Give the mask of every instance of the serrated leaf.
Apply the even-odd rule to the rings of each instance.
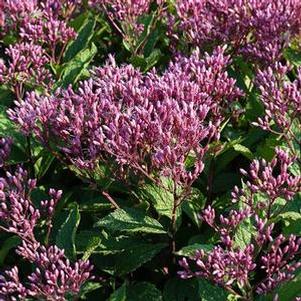
[[[98,289],[102,286],[100,283],[92,282],[87,282],[83,284],[78,295],[78,296],[80,299],[81,300],[86,300],[87,298],[87,296],[86,295]]]
[[[74,259],[76,254],[75,241],[75,237],[78,225],[79,225],[80,219],[80,215],[77,204],[74,204],[74,206],[70,211],[66,220],[62,225],[60,228],[56,237],[56,245],[60,248],[65,250],[65,252],[66,256],[71,258]]]
[[[196,251],[199,250],[203,250],[206,252],[208,252],[212,250],[213,249],[213,245],[207,244],[199,244],[195,243],[182,248],[182,249],[177,252],[176,251],[176,255],[183,256],[194,256]]]
[[[182,209],[185,213],[192,221],[197,227],[200,227],[202,223],[199,217],[199,214],[204,207],[206,202],[206,198],[205,197],[198,189],[192,187],[192,191],[189,197],[184,201],[182,205]]]
[[[252,235],[254,232],[254,231],[250,218],[248,218],[241,222],[236,229],[234,237],[234,245],[242,250],[246,248],[246,246],[250,244],[252,239]]]
[[[21,243],[21,239],[17,236],[12,236],[8,238],[1,244],[0,255],[0,266],[3,266],[5,258],[12,248],[14,248],[20,244]]]
[[[212,284],[206,280],[204,279],[199,279],[198,281],[199,285],[200,295],[202,299],[200,300],[205,301],[226,301],[228,296],[228,293],[222,288]]]
[[[148,184],[143,187],[142,194],[144,199],[151,202],[154,206],[159,215],[167,216],[167,217],[171,219],[172,215],[174,200],[173,194],[169,191],[154,184]],[[164,186],[168,189],[172,190],[172,181],[167,178],[162,178],[161,181]]]
[[[62,75],[60,81],[59,80],[55,86],[55,88],[62,87],[66,87],[70,84],[73,84],[79,80],[81,76],[86,70],[97,52],[97,47],[92,43],[91,47],[87,49],[85,49],[79,52],[72,60],[65,64],[65,65],[62,71]]]
[[[76,56],[79,52],[88,47],[88,45],[92,38],[93,37],[95,24],[96,23],[94,18],[89,18],[89,14],[80,28],[78,32],[77,38],[69,44],[65,52],[64,58],[64,62],[68,62],[69,61]]]
[[[156,287],[156,286],[151,283],[147,282],[140,282],[133,285],[130,285],[127,289],[127,300],[136,301],[162,301],[162,297],[161,293]]]
[[[112,293],[110,297],[109,296],[109,301],[127,301],[126,296],[126,284],[123,284],[122,286]]]
[[[238,152],[247,158],[251,160],[255,159],[253,154],[250,150],[250,149],[243,145],[239,144],[235,144],[234,146],[233,144],[233,149],[237,152]]]
[[[161,234],[165,234],[166,232],[161,224],[156,220],[146,215],[141,211],[131,208],[126,208],[124,209],[118,209],[113,212],[106,217],[97,222],[95,226],[103,227],[112,231],[115,231],[131,233],[136,233],[141,232],[146,233]]]
[[[118,275],[124,275],[130,272],[134,271],[145,263],[149,261],[163,249],[167,246],[167,244],[161,243],[154,244],[152,243],[139,243],[133,246],[125,251],[116,255],[116,263],[115,270]]]
[[[101,239],[99,234],[91,231],[82,231],[76,235],[76,245],[77,253],[83,253],[82,260],[87,260],[99,246],[101,242]]]

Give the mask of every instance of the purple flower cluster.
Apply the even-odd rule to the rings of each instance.
[[[53,140],[66,158],[79,168],[95,169],[99,161],[112,157],[121,165],[128,165],[134,170],[149,175],[162,175],[172,177],[175,182],[190,183],[203,171],[203,158],[209,143],[219,137],[219,128],[227,113],[228,105],[242,93],[235,87],[235,80],[231,79],[225,70],[230,59],[223,54],[222,49],[217,49],[212,56],[207,55],[204,59],[200,59],[198,51],[189,58],[181,57],[160,76],[154,70],[144,75],[130,65],[118,67],[112,57],[105,67],[95,69],[92,78],[81,83],[77,92],[70,87],[66,90],[58,90],[54,96],[41,96],[34,93],[28,94],[25,100],[17,103],[17,109],[7,111],[11,119],[19,125],[25,134],[33,133],[44,145],[49,146]],[[193,169],[187,169],[186,161],[189,156],[194,160]]]
[[[284,151],[279,148],[276,148],[276,154],[274,158],[271,162],[266,162],[264,159],[260,161],[256,160],[251,163],[249,173],[242,169],[241,170],[242,174],[248,177],[248,181],[246,183],[248,190],[235,187],[233,193],[232,191],[233,202],[241,201],[248,206],[257,212],[264,209],[269,219],[273,214],[273,207],[276,200],[280,198],[289,201],[294,197],[296,193],[301,192],[301,175],[294,175],[290,170],[291,167],[296,160],[296,158],[289,155],[289,153]],[[255,194],[260,194],[262,198],[255,198]]]
[[[141,33],[145,27],[141,24],[139,24],[139,18],[148,12],[150,8],[151,0],[130,0],[126,1],[120,0],[95,0],[90,1],[90,5],[96,7],[107,14],[108,17],[115,26],[119,26],[115,22],[117,21],[121,26],[121,31],[128,35],[132,30],[136,33]]]
[[[178,34],[173,27],[175,26],[179,32],[183,32],[187,41],[195,46],[206,47],[218,44],[226,44],[231,48],[233,52],[242,54],[248,58],[263,62],[272,62],[280,58],[282,49],[289,43],[291,38],[300,32],[301,16],[301,6],[300,1],[296,0],[250,0],[252,1],[240,0],[176,0],[176,6],[177,18],[171,17],[170,22],[170,30],[174,36]],[[179,22],[179,26],[174,25]]]
[[[81,287],[88,279],[91,279],[91,273],[92,267],[89,262],[80,260],[73,264],[64,256],[64,251],[54,246],[47,247],[39,246],[33,249],[24,244],[24,246],[19,248],[19,251],[25,259],[29,259],[26,255],[31,255],[30,261],[35,264],[36,268],[32,274],[28,276],[26,285],[23,285],[19,277],[19,272],[16,266],[0,275],[0,298],[4,298],[4,300],[25,300],[30,297],[39,300],[66,300],[67,294],[70,296],[74,296],[78,294]]]
[[[233,293],[234,291],[237,295],[244,294],[244,297],[250,297],[252,293],[250,283],[251,277],[250,273],[257,268],[265,275],[261,281],[255,285],[257,294],[265,294],[271,291],[282,283],[294,278],[294,272],[301,267],[301,262],[298,262],[298,256],[301,250],[301,239],[293,235],[286,238],[281,234],[273,238],[271,233],[274,226],[261,219],[256,215],[247,214],[243,211],[232,211],[230,214],[232,223],[227,223],[226,228],[223,222],[226,217],[220,216],[221,225],[214,224],[210,224],[220,236],[220,244],[216,246],[210,251],[198,250],[194,256],[188,259],[183,258],[179,263],[183,270],[179,272],[181,278],[185,279],[193,277],[203,277],[223,287]],[[254,243],[249,243],[243,248],[238,246],[235,240],[235,234],[238,227],[250,216],[254,216],[257,222],[254,225],[253,235]],[[211,208],[207,208],[204,213],[203,220],[208,222],[208,215],[215,216],[215,210]]]
[[[21,43],[9,46],[6,50],[6,54],[9,58],[7,66],[4,61],[0,61],[0,83],[9,83],[13,88],[17,99],[21,99],[24,95],[24,86],[26,85],[32,88],[41,86],[45,88],[51,86],[52,77],[48,69],[45,67],[50,61],[42,47],[31,43]]]
[[[6,232],[15,234],[20,237],[22,241],[22,245],[18,246],[17,253],[26,260],[34,264],[36,268],[32,274],[27,277],[26,285],[22,283],[19,277],[18,268],[14,267],[0,275],[0,298],[7,300],[24,300],[28,297],[33,297],[37,299],[58,300],[64,300],[67,294],[75,295],[79,292],[81,285],[91,278],[91,273],[92,267],[89,262],[80,260],[73,264],[64,256],[64,251],[55,246],[43,246],[37,240],[34,233],[40,222],[42,212],[34,206],[30,198],[31,192],[36,188],[36,180],[28,178],[28,173],[20,167],[13,173],[6,172],[6,176],[0,179],[0,229]],[[49,192],[51,199],[41,203],[42,210],[52,217],[55,205],[57,204],[63,192],[52,189]],[[3,142],[2,149],[9,149],[11,141],[7,139],[7,143]]]
[[[1,168],[6,164],[4,163],[8,160],[11,150],[11,148],[13,140],[10,138],[0,138],[0,168]]]
[[[288,171],[294,159],[283,151],[277,148],[275,158],[270,162],[253,160],[248,173],[242,170],[243,174],[249,177],[247,184],[248,191],[235,188],[232,194],[235,202],[240,200],[243,205],[244,209],[230,211],[227,217],[221,215],[217,224],[215,210],[209,206],[203,212],[200,218],[218,233],[220,240],[219,244],[209,251],[199,250],[189,260],[185,258],[180,261],[180,266],[184,269],[178,273],[183,279],[194,277],[204,277],[213,282],[238,295],[242,294],[246,299],[253,295],[252,287],[254,287],[257,294],[265,294],[273,290],[280,284],[294,278],[294,272],[301,267],[301,263],[298,259],[301,249],[301,239],[293,235],[286,237],[281,234],[274,237],[273,233],[274,225],[270,220],[273,212],[275,217],[275,203],[276,198],[283,198],[290,201],[296,193],[301,191],[301,176],[294,176]],[[251,239],[243,246],[236,241],[236,233],[245,222],[252,226],[248,229]],[[255,268],[260,270],[264,277],[257,283],[251,286],[251,273]],[[255,202],[254,193],[266,194],[265,201]],[[260,216],[265,216],[264,220]]]
[[[68,26],[67,23],[73,12],[80,3],[80,1],[67,0],[69,1],[47,0],[40,1],[32,0],[20,1],[16,0],[4,0],[3,5],[4,14],[2,15],[4,32],[11,30],[15,30],[20,41],[21,42],[32,43],[43,46],[44,49],[48,51],[52,61],[58,63],[61,57],[62,49],[65,49],[68,42],[76,36],[74,29]],[[28,56],[32,59],[32,56]]]
[[[283,134],[289,144],[289,140],[293,141],[294,139],[298,144],[300,142],[292,128],[295,124],[297,128],[297,133],[301,128],[301,89],[300,91],[301,83],[301,69],[298,70],[296,81],[291,82],[287,80],[287,74],[289,70],[288,66],[284,66],[278,63],[275,66],[267,68],[266,70],[258,72],[257,83],[261,92],[261,100],[264,106],[265,111],[265,115],[263,118],[259,118],[257,123],[254,124],[268,131],[278,134]]]

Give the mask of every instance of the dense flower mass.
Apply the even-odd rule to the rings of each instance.
[[[180,24],[179,26],[180,32],[183,32],[189,42],[193,45],[204,47],[219,44],[226,44],[231,47],[233,52],[243,54],[246,58],[255,59],[265,63],[274,61],[280,58],[283,47],[287,46],[292,36],[300,33],[301,17],[301,5],[299,0],[254,0],[250,1],[242,0],[216,0],[212,1],[196,0],[179,0],[175,3]],[[171,19],[171,26],[175,23]]]
[[[292,200],[297,193],[301,191],[301,175],[294,175],[290,170],[296,159],[295,157],[291,157],[288,153],[278,148],[274,159],[270,162],[266,162],[264,159],[260,161],[255,160],[251,163],[249,173],[242,169],[241,170],[242,174],[249,178],[246,184],[248,190],[235,187],[232,195],[234,203],[241,199],[242,201],[251,208],[258,210],[265,209],[269,219],[273,214],[272,210],[275,202],[280,198],[288,201]],[[264,201],[256,201],[255,194],[265,195]]]
[[[9,61],[7,65],[2,61],[0,61],[0,83],[8,83],[12,86],[17,98],[23,97],[24,93],[24,87],[25,85],[33,87],[40,86],[49,87],[51,84],[52,78],[50,73],[46,66],[49,62],[49,59],[46,55],[45,51],[41,46],[31,43],[19,43],[21,44],[16,44],[7,48],[6,53],[9,58]]]
[[[103,155],[103,151],[112,156],[121,164],[126,164],[137,170],[147,174],[155,172],[171,177],[177,182],[192,182],[203,169],[203,159],[208,143],[218,137],[220,124],[225,119],[227,105],[242,93],[235,87],[235,81],[229,77],[225,69],[228,63],[228,57],[223,55],[222,49],[218,49],[212,56],[208,56],[201,60],[197,51],[191,58],[179,58],[160,76],[154,71],[144,75],[130,65],[117,67],[113,59],[104,67],[95,69],[92,79],[81,83],[78,93],[71,89],[60,90],[53,96],[40,96],[33,93],[27,96],[27,100],[17,103],[18,108],[9,112],[11,119],[18,123],[26,134],[33,132],[46,146],[52,138],[59,142],[60,148],[71,162],[82,168],[93,168]],[[195,161],[193,170],[187,170],[185,164],[187,156],[193,156]]]
[[[301,250],[301,238],[291,234],[288,238],[281,234],[274,237],[273,230],[275,225],[270,220],[281,212],[285,205],[279,206],[275,202],[277,198],[283,198],[290,201],[296,193],[301,192],[301,180],[300,176],[293,177],[288,170],[294,160],[286,153],[277,148],[275,158],[270,162],[256,160],[252,162],[248,173],[242,169],[243,174],[249,177],[250,181],[247,182],[248,191],[235,188],[232,194],[235,202],[239,200],[244,208],[239,210],[231,210],[227,217],[220,215],[220,222],[216,223],[216,211],[210,206],[204,210],[200,217],[205,222],[219,234],[219,244],[208,251],[198,250],[194,256],[190,258],[192,264],[185,258],[180,261],[180,266],[184,269],[178,273],[183,279],[194,277],[204,277],[232,292],[240,288],[246,298],[250,297],[250,282],[251,272],[256,269],[261,269],[264,276],[256,286],[256,293],[265,294],[271,291],[284,282],[294,278],[296,270],[301,267],[301,262],[298,261],[298,256]],[[247,226],[251,236],[249,242],[245,241],[243,248],[237,240],[237,235],[242,227]],[[255,202],[258,193],[267,195],[264,202]],[[274,175],[276,166],[278,170],[278,176]],[[264,215],[264,219],[259,217]]]
[[[301,80],[301,0],[0,0],[0,301],[139,300],[191,300],[294,301],[301,300]]]
[[[124,1],[120,0],[114,1],[116,0],[95,0],[90,1],[91,6],[97,7],[97,8],[106,13],[109,18],[113,23],[118,22],[121,26],[121,30],[128,34],[132,31],[136,33],[143,31],[144,27],[142,23],[139,23],[139,18],[141,17],[149,11],[152,0],[132,0]]]
[[[54,207],[58,202],[63,192],[50,189],[49,195],[51,199],[47,201],[42,201],[41,205],[43,212],[36,208],[31,199],[32,192],[36,187],[36,180],[28,178],[28,173],[20,167],[14,173],[6,172],[5,177],[0,178],[0,229],[8,233],[12,233],[20,237],[22,244],[17,247],[17,253],[24,259],[34,264],[36,268],[32,274],[27,277],[26,284],[22,284],[19,275],[18,267],[14,267],[10,270],[5,271],[0,277],[0,298],[6,300],[24,300],[29,297],[34,297],[40,300],[64,300],[67,295],[76,295],[84,283],[91,278],[91,273],[92,267],[89,262],[80,260],[72,264],[64,254],[64,251],[55,246],[46,246],[42,245],[36,240],[35,232],[45,211],[47,218],[52,218]],[[3,149],[10,149],[11,139],[2,139]],[[51,228],[51,224],[47,223],[47,226]],[[7,151],[5,155],[7,158]]]
[[[298,70],[297,78],[293,82],[287,81],[287,75],[289,71],[288,66],[284,66],[278,63],[273,67],[275,68],[269,67],[268,69],[258,72],[257,82],[261,93],[261,98],[265,111],[265,115],[263,118],[259,118],[256,124],[264,129],[269,131],[283,134],[293,140],[299,141],[295,135],[301,130],[301,92],[300,88],[301,82],[301,69]],[[295,131],[292,128],[293,126],[297,127]]]
[[[69,41],[75,38],[76,34],[73,28],[67,25],[68,20],[76,8],[80,3],[80,1],[68,1],[46,0],[42,1],[28,0],[24,1],[8,0],[4,0],[3,4],[2,29],[6,32],[13,30],[17,31],[20,42],[32,43],[43,46],[45,50],[48,51],[52,61],[57,63],[61,58],[62,49],[64,49]]]

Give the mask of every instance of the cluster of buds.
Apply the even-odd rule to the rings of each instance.
[[[14,267],[10,270],[6,271],[0,275],[0,298],[6,300],[25,300],[32,297],[39,300],[65,300],[65,297],[78,294],[81,287],[87,280],[92,278],[91,273],[92,267],[89,262],[80,260],[72,264],[64,254],[64,251],[55,246],[44,246],[39,243],[35,236],[35,231],[40,222],[42,214],[39,209],[36,208],[31,199],[31,192],[36,188],[36,180],[28,178],[28,173],[20,167],[14,173],[6,172],[6,176],[0,179],[0,229],[8,233],[12,233],[20,237],[22,243],[17,249],[17,253],[24,259],[35,265],[35,271],[29,275],[25,284],[20,280],[18,268]],[[43,201],[41,205],[42,209],[52,217],[55,205],[57,204],[61,196],[62,192],[51,189],[49,193],[51,199],[47,201]],[[7,138],[7,150],[12,142]],[[4,140],[2,148],[5,148]]]
[[[152,0],[130,0],[126,1],[118,0],[99,0],[95,1],[90,1],[90,5],[95,7],[105,12],[109,19],[118,29],[126,34],[133,32],[137,34],[142,32],[144,28],[143,24],[139,23],[139,18],[148,13],[150,9],[150,7]],[[121,28],[115,23],[116,22],[121,25]]]
[[[275,201],[280,198],[286,201],[290,201],[297,193],[301,191],[301,175],[294,175],[290,170],[293,164],[296,160],[296,158],[291,156],[286,152],[279,148],[276,148],[276,152],[275,156],[271,162],[266,162],[263,158],[261,161],[255,160],[251,163],[249,173],[241,168],[241,173],[248,178],[246,185],[248,189],[239,189],[237,186],[232,193],[233,202],[241,201],[247,205],[248,207],[257,212],[265,210],[268,219],[275,215],[273,208]],[[256,201],[255,194],[260,194],[263,200]]]
[[[42,47],[31,43],[19,43],[8,47],[5,52],[9,59],[7,66],[4,61],[0,61],[0,83],[9,83],[14,91],[17,99],[21,99],[24,95],[24,87],[29,86],[32,88],[39,86],[41,86],[45,88],[50,86],[52,82],[52,76],[46,66],[50,61]]]
[[[201,250],[197,251],[195,255],[189,259],[184,258],[180,262],[180,266],[184,269],[178,273],[182,278],[203,277],[223,287],[232,293],[248,298],[254,293],[250,282],[252,277],[249,273],[258,272],[263,276],[254,286],[256,294],[265,294],[271,292],[282,283],[294,279],[296,270],[301,267],[299,257],[301,250],[301,239],[293,235],[286,237],[281,234],[275,236],[273,232],[275,224],[270,221],[283,211],[281,206],[275,204],[275,200],[279,198],[289,201],[301,190],[301,177],[290,172],[290,168],[295,159],[277,147],[275,158],[270,162],[254,160],[251,164],[249,172],[242,170],[243,175],[248,176],[247,189],[240,189],[236,186],[232,194],[234,203],[240,201],[243,209],[230,211],[227,216],[220,215],[219,222],[216,222],[216,214],[214,209],[208,206],[199,217],[219,235],[219,243],[209,251]],[[240,227],[244,227],[249,224],[250,239],[244,246],[235,239]],[[255,194],[260,194],[260,201],[256,201]]]
[[[226,44],[230,46],[232,51],[243,55],[249,59],[254,59],[263,63],[268,62],[273,62],[279,58],[284,47],[288,45],[291,37],[300,33],[301,16],[301,8],[300,1],[296,0],[254,0],[250,1],[240,0],[205,0],[176,0],[176,7],[177,17],[170,16],[170,32],[177,38],[177,31],[183,33],[187,41],[194,46],[207,47],[214,45]]]
[[[17,108],[8,111],[10,118],[19,125],[25,134],[33,133],[44,145],[49,146],[53,140],[66,158],[79,168],[94,169],[100,160],[105,160],[109,157],[115,159],[122,166],[130,166],[134,171],[153,176],[170,176],[175,182],[190,185],[203,170],[203,158],[210,142],[219,138],[219,128],[226,115],[226,105],[242,94],[235,86],[235,81],[229,77],[226,70],[229,58],[223,55],[223,50],[219,48],[211,55],[201,60],[197,51],[191,58],[179,57],[162,75],[158,75],[154,70],[144,75],[130,65],[117,66],[113,58],[104,67],[95,69],[92,78],[81,83],[78,91],[74,91],[70,86],[67,90],[59,90],[53,96],[43,96],[33,93],[29,94],[25,100],[16,103]],[[189,156],[194,160],[193,168],[188,169],[185,162]]]
[[[76,296],[79,292],[82,285],[88,280],[92,278],[91,273],[92,267],[89,262],[80,260],[72,264],[66,257],[63,250],[60,249],[55,246],[46,247],[37,245],[33,250],[31,246],[27,246],[25,242],[18,252],[26,259],[30,256],[27,253],[31,252],[30,262],[32,262],[36,267],[33,273],[27,277],[26,285],[24,285],[20,279],[18,267],[14,267],[10,270],[5,271],[0,277],[0,298],[4,298],[4,300],[27,300],[27,298],[33,298],[37,300],[66,300],[67,296]]]
[[[2,20],[4,31],[14,30],[21,42],[32,43],[43,46],[48,51],[52,61],[58,63],[61,57],[61,53],[65,48],[68,42],[76,36],[74,29],[68,26],[67,23],[75,9],[80,4],[79,1],[71,1],[45,0],[41,1],[31,0],[22,1],[10,0],[4,0],[3,5],[4,12]],[[33,55],[29,55],[29,58],[33,58]]]
[[[1,168],[6,164],[4,163],[8,160],[11,150],[11,148],[13,140],[10,138],[0,138],[0,168]]]
[[[179,263],[183,270],[179,272],[179,276],[184,279],[195,277],[203,277],[223,287],[230,292],[248,299],[253,293],[250,285],[251,277],[250,273],[259,270],[264,277],[255,285],[257,295],[269,293],[282,283],[294,278],[296,270],[301,267],[301,262],[298,262],[298,256],[301,250],[301,239],[293,235],[287,238],[281,234],[273,238],[272,233],[274,225],[267,222],[267,220],[263,220],[249,210],[245,211],[231,211],[228,218],[220,217],[221,225],[217,225],[214,219],[215,215],[215,210],[211,208],[206,208],[201,218],[220,235],[220,243],[209,251],[201,250],[196,251],[195,255],[189,258],[183,258]],[[247,219],[249,220],[254,216],[255,222],[251,231],[254,243],[250,242],[244,247],[239,246],[236,242],[235,236],[237,228]]]
[[[258,71],[257,82],[262,95],[260,97],[265,109],[265,115],[263,118],[259,118],[257,123],[255,125],[259,126],[263,129],[274,133],[283,135],[290,146],[293,140],[300,145],[301,142],[296,135],[301,131],[301,89],[300,91],[301,84],[301,69],[299,69],[296,80],[292,82],[287,80],[287,74],[289,70],[288,66],[284,66],[278,63],[271,67],[270,67],[263,71]],[[294,126],[298,129],[294,131],[292,128]]]

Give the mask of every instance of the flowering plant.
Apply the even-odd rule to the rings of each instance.
[[[299,0],[98,0],[94,1],[62,0],[0,0],[0,300],[24,300],[193,301],[239,301],[295,301],[301,298],[301,56],[301,4]]]

